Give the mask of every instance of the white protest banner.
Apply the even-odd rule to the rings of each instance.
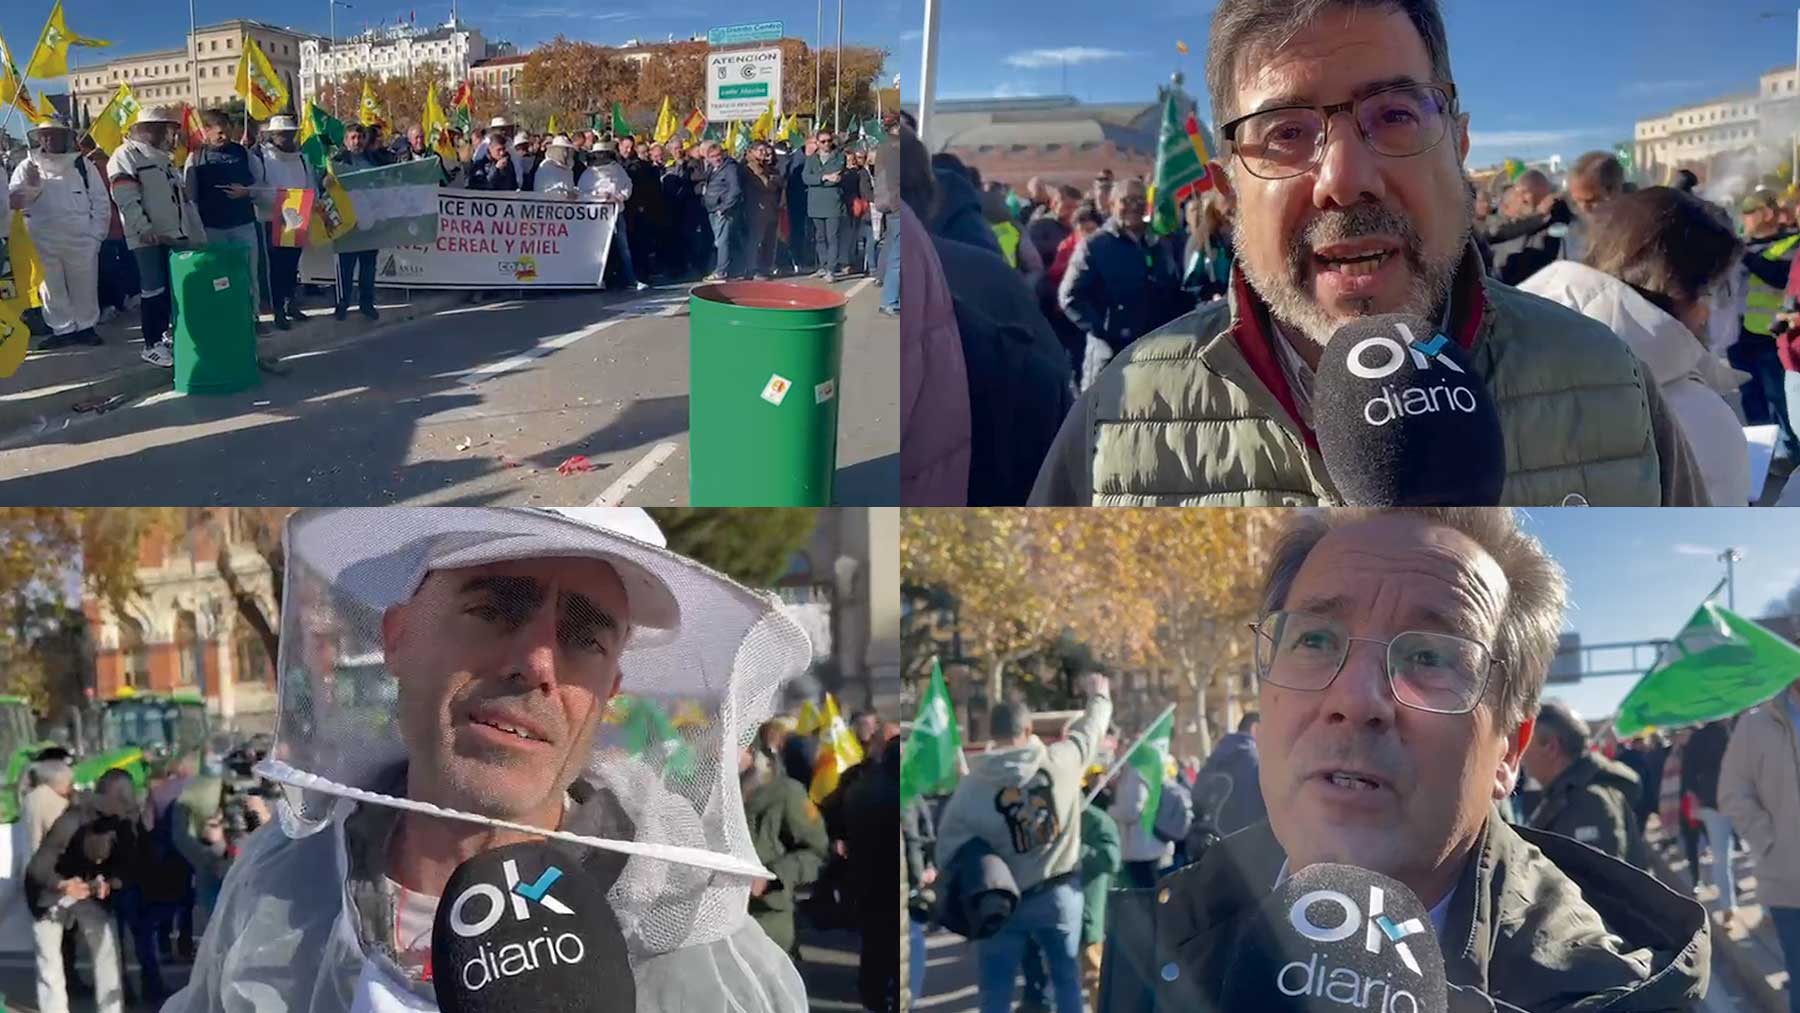
[[[376,253],[376,285],[435,289],[592,288],[601,285],[619,205],[526,193],[505,193],[439,188],[437,240],[428,245],[384,247]],[[307,246],[302,263],[304,280],[329,285],[335,281],[335,257],[329,245]]]

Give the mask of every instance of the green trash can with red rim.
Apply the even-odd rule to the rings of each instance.
[[[829,289],[787,282],[744,281],[700,285],[690,292],[689,501],[692,506],[827,506],[831,504],[836,463],[839,380],[846,296]]]

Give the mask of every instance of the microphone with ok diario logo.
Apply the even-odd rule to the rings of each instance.
[[[1361,867],[1318,863],[1291,873],[1261,905],[1242,921],[1223,991],[1220,1009],[1320,1013],[1445,1013],[1449,1001],[1442,952],[1427,911],[1413,892],[1397,881]]]
[[[524,842],[484,852],[461,864],[451,876],[437,908],[432,935],[432,981],[438,1005],[446,1013],[564,1013],[636,1010],[635,987],[620,926],[597,879],[582,869],[569,852],[542,842]]]
[[[1506,474],[1504,445],[1498,413],[1483,381],[1455,344],[1420,317],[1396,314],[1355,319],[1335,332],[1323,351],[1316,377],[1313,406],[1316,435],[1328,474],[1347,504],[1355,506],[1478,506],[1498,504]]]

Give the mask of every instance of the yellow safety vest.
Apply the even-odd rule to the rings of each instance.
[[[1770,336],[1774,315],[1782,309],[1785,294],[1784,289],[1771,286],[1752,273],[1749,278],[1743,324],[1745,331],[1760,335]],[[1783,260],[1800,242],[1800,233],[1771,244],[1760,256],[1771,261]]]
[[[1018,266],[1018,248],[1021,238],[1018,228],[1010,222],[999,222],[990,224],[1001,247],[1002,253],[1009,266],[1016,270]]]

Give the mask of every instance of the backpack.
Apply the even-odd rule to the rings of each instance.
[[[1194,822],[1194,807],[1192,797],[1187,787],[1172,779],[1164,781],[1153,824],[1152,831],[1158,840],[1168,843],[1181,843],[1186,840]]]

